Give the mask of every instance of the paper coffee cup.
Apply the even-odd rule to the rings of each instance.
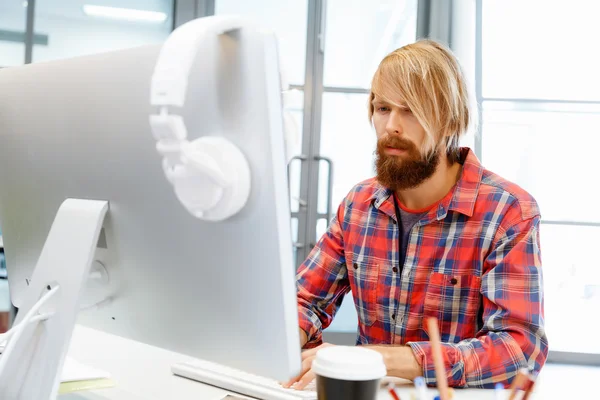
[[[317,394],[319,400],[375,400],[381,379],[386,375],[386,368],[381,354],[373,350],[361,347],[334,346],[324,348],[318,351],[312,365],[313,372],[317,375]]]

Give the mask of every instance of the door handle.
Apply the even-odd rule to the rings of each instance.
[[[331,158],[323,156],[315,156],[314,159],[320,162],[322,161],[328,164],[328,171],[327,178],[328,176],[327,189],[326,205],[327,223],[327,227],[332,219],[332,207],[331,203],[332,199],[333,183],[333,162]]]
[[[287,168],[288,190],[289,195],[290,199],[296,200],[298,203],[299,207],[306,207],[308,204],[307,200],[303,199],[299,197],[297,198],[292,196],[291,191],[291,166],[294,161],[300,161],[300,164],[308,159],[307,155],[301,154],[300,155],[293,156],[288,163]]]

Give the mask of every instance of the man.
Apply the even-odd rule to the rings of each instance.
[[[471,121],[466,84],[458,62],[449,50],[432,41],[424,40],[403,47],[389,54],[381,63],[373,78],[368,114],[377,134],[376,177],[357,184],[344,199],[328,229],[297,272],[301,344],[303,348],[303,373],[286,385],[301,389],[315,377],[310,370],[316,351],[323,346],[321,333],[331,322],[345,294],[352,292],[359,319],[358,344],[369,346],[383,355],[389,375],[410,379],[423,375],[428,384],[435,384],[434,366],[426,318],[436,316],[439,324],[448,383],[456,387],[492,387],[499,382],[507,385],[521,367],[537,373],[546,361],[548,345],[544,329],[542,283],[539,237],[540,214],[535,200],[521,188],[484,169],[470,148],[458,148],[459,139],[467,130]]]

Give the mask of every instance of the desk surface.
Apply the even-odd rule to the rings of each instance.
[[[69,355],[80,362],[110,372],[116,382],[117,387],[58,396],[58,400],[157,400],[172,399],[185,400],[189,399],[220,400],[228,393],[224,390],[171,375],[170,368],[172,364],[188,360],[189,357],[83,327],[77,326],[74,332]],[[599,398],[597,385],[600,380],[600,367],[565,366],[549,364],[545,366],[539,378],[533,399],[545,399],[565,397],[575,398],[574,394],[580,394],[582,398]],[[494,392],[490,390],[465,389],[456,391],[455,400],[484,399],[494,399]],[[409,398],[410,386],[399,387],[398,392],[402,398]],[[391,397],[382,390],[377,400],[387,400]],[[576,382],[577,387],[573,388],[568,384]]]

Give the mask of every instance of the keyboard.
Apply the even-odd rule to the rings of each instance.
[[[176,364],[171,367],[173,375],[180,376],[200,382],[212,385],[229,391],[263,400],[317,400],[315,380],[303,390],[285,389],[275,380],[247,373],[239,370],[203,360],[195,360],[190,362]]]

